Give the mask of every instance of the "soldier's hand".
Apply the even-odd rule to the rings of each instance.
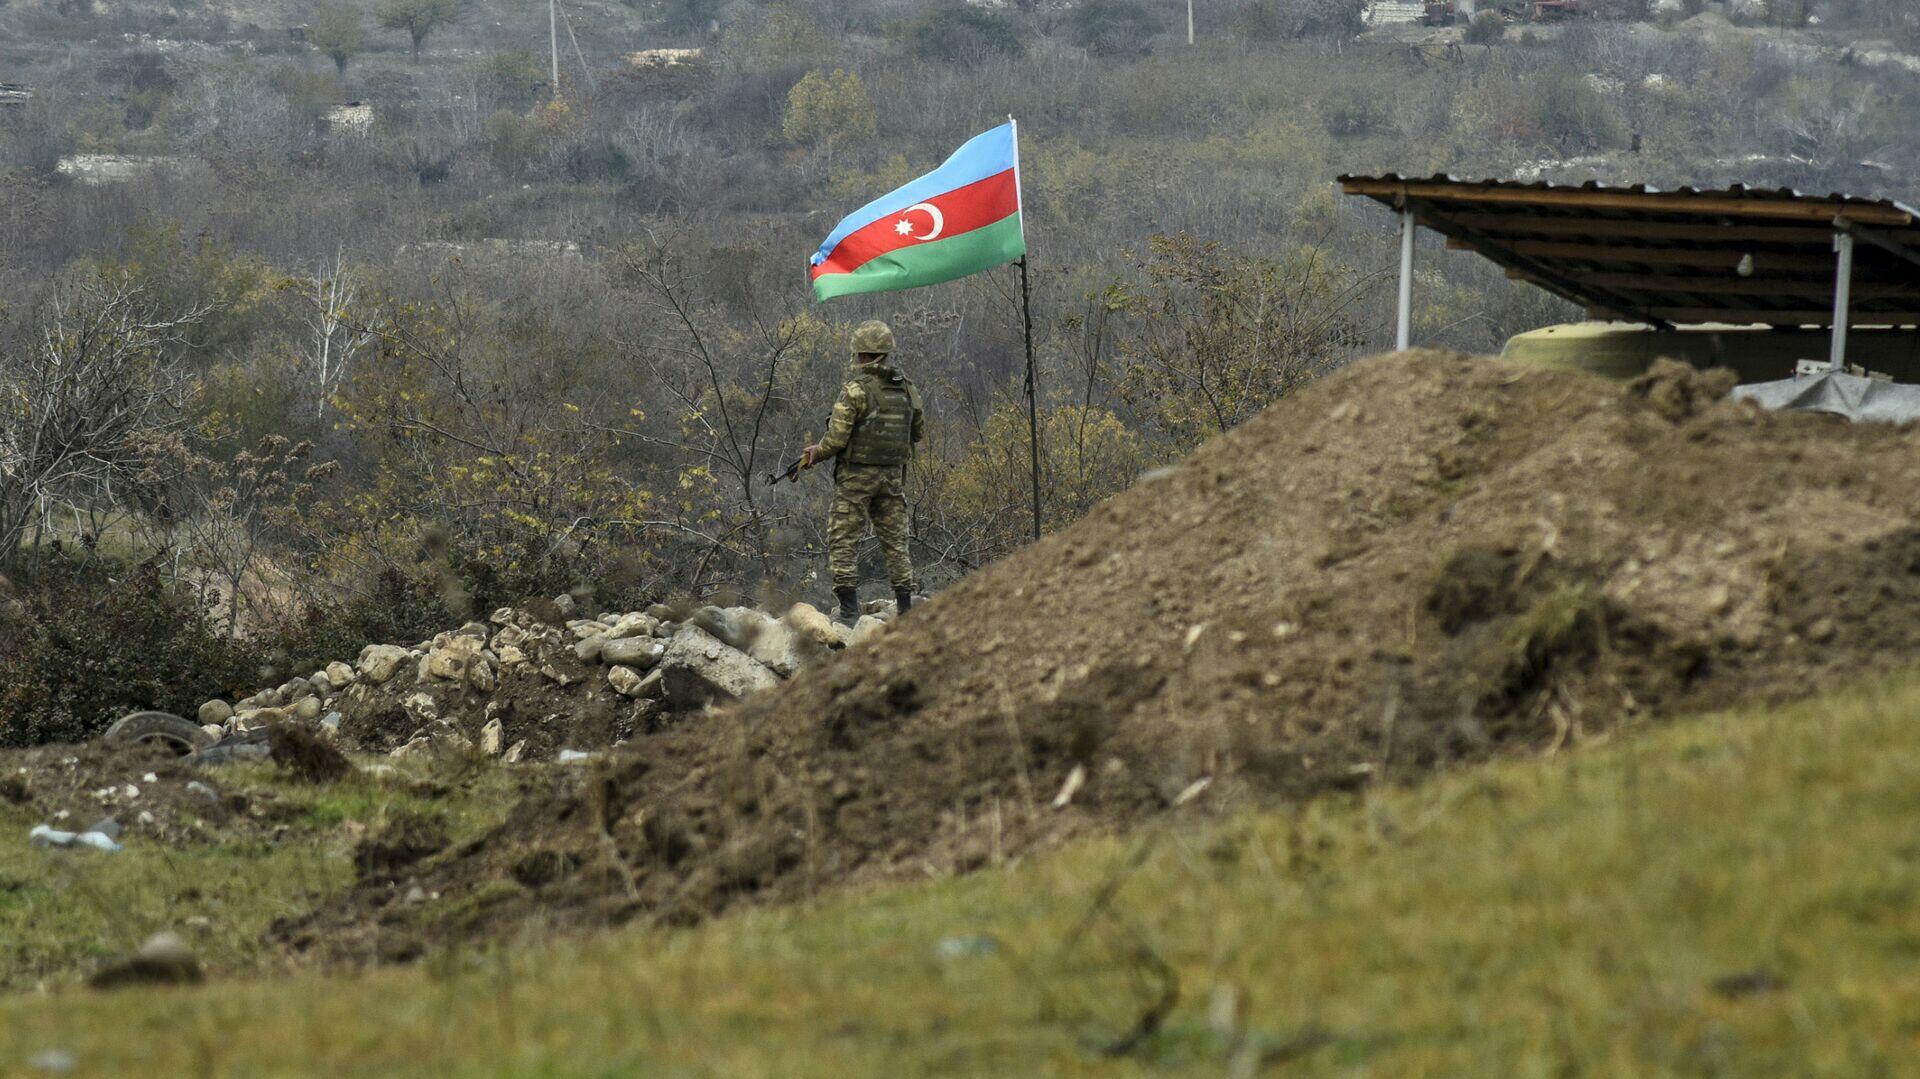
[[[801,469],[810,469],[818,462],[820,455],[820,447],[817,443],[806,447],[803,451],[801,459]]]

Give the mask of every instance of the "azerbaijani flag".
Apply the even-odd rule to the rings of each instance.
[[[905,289],[948,281],[1021,258],[1025,253],[1015,122],[1011,121],[967,141],[938,168],[873,201],[842,220],[809,261],[816,301],[842,295]]]

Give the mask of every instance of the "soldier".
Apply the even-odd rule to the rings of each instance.
[[[914,581],[908,546],[908,511],[904,494],[905,475],[915,447],[923,438],[924,412],[921,397],[911,381],[889,362],[896,340],[887,324],[871,319],[857,327],[851,338],[854,360],[822,441],[803,450],[802,466],[808,468],[829,457],[836,458],[834,494],[828,520],[830,567],[841,620],[850,623],[859,618],[858,589],[860,582],[858,545],[869,519],[881,545],[900,612],[905,613],[911,604]]]

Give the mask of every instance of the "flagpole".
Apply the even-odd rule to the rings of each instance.
[[[1030,460],[1032,499],[1032,535],[1036,542],[1042,538],[1043,517],[1041,493],[1041,449],[1037,402],[1038,391],[1028,264],[1026,255],[1024,191],[1021,181],[1017,119],[1009,113],[1008,120],[1013,132],[1015,185],[1021,224],[1022,254],[1018,261],[1020,273],[1026,368],[1025,386],[1028,402],[1030,437]]]
[[[1042,517],[1040,433],[1038,421],[1037,402],[1038,392],[1029,278],[1027,258],[1024,254],[1017,262],[1020,272],[1026,366],[1025,386],[1029,413],[1033,540],[1038,541],[1042,535]]]

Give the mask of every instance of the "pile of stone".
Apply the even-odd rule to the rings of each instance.
[[[555,600],[558,619],[511,607],[414,645],[368,644],[352,664],[340,661],[235,702],[207,701],[197,717],[209,735],[231,743],[285,722],[314,723],[350,748],[402,756],[465,749],[512,761],[567,755],[563,746],[597,748],[774,686],[831,653],[878,633],[894,615],[891,601],[875,602],[853,627],[837,623],[809,604],[797,603],[780,616],[750,607],[701,607],[687,612],[658,604],[644,611],[602,613],[592,618],[570,618],[570,596]]]

